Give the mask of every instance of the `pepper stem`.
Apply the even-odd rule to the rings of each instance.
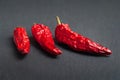
[[[60,18],[57,16],[56,17],[57,23],[60,24],[61,24]]]
[[[33,24],[34,25],[36,25],[35,21]]]

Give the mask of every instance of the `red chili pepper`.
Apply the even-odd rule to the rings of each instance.
[[[14,34],[13,35],[15,36],[13,36],[15,44],[17,47],[18,51],[19,51],[23,54],[28,54],[30,50],[30,41],[27,34],[26,29],[22,27],[16,27],[14,30]]]
[[[54,55],[60,55],[62,53],[61,50],[56,47],[54,41],[52,37],[52,34],[49,28],[47,28],[49,27],[42,24],[34,24],[32,27],[31,32],[32,30],[32,34],[35,39],[43,49],[49,53],[53,54]]]
[[[69,47],[76,51],[81,51],[91,53],[103,55],[110,55],[112,53],[111,50],[107,49],[109,48],[104,47],[101,45],[97,43],[86,37],[85,37],[82,35],[72,31],[69,26],[68,24],[61,23],[59,17],[57,16],[58,25],[57,26],[55,32],[55,37],[58,42],[61,43],[68,45]]]

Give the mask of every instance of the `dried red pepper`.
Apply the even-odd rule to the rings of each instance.
[[[30,50],[30,41],[25,28],[21,27],[16,27],[14,30],[13,38],[16,46],[17,46],[18,51],[19,51],[23,54],[28,54]]]
[[[41,47],[42,48],[49,53],[50,53],[54,55],[60,55],[62,53],[61,50],[56,47],[54,41],[52,37],[52,34],[49,28],[47,28],[49,27],[42,24],[34,24],[32,27],[31,32],[32,30],[32,34],[35,39],[39,44]]]
[[[112,53],[111,50],[107,49],[109,48],[104,47],[101,45],[97,43],[86,37],[85,37],[82,35],[72,31],[69,26],[68,24],[61,23],[59,17],[57,16],[58,25],[57,26],[55,32],[55,37],[58,42],[61,43],[68,45],[69,47],[76,51],[81,51],[91,53],[102,55],[110,55]]]

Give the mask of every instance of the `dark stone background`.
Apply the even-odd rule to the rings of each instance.
[[[120,46],[120,35],[119,37],[120,31],[120,1],[113,0],[0,0],[0,80],[120,80],[120,52],[119,54]],[[55,58],[49,55],[47,55],[47,53],[40,49],[39,45],[33,40],[31,33],[31,27],[35,21],[37,23],[42,23],[49,26],[54,36],[54,32],[56,25],[56,21],[55,16],[57,15],[61,18],[62,22],[67,23],[71,26],[72,30],[84,35],[92,39],[97,42],[98,42],[111,49],[113,53],[111,56],[107,57],[98,56],[92,55],[88,55],[87,53],[77,52],[71,51],[67,46],[63,46],[56,44],[63,52],[63,54]],[[13,33],[13,29],[17,26],[24,26],[27,30],[29,36],[31,40],[31,49],[30,53],[26,56],[21,56],[16,49],[12,39]]]

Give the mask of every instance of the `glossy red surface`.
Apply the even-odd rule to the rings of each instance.
[[[69,26],[68,24],[63,24],[63,23],[59,25],[57,25],[55,32],[55,36],[56,40],[60,43],[63,43],[67,45],[71,48],[76,51],[81,51],[91,53],[103,55],[110,55],[112,53],[111,50],[110,50],[107,48],[97,43],[86,37],[85,37],[82,35],[72,31]]]
[[[30,41],[25,28],[21,27],[18,27],[14,29],[14,33],[13,36],[15,44],[16,45],[18,50],[23,54],[28,54],[30,50]]]
[[[54,55],[60,55],[62,53],[61,50],[56,47],[54,41],[52,37],[52,34],[49,28],[46,26],[42,24],[34,24],[32,27],[31,32],[32,30],[32,34],[36,41],[40,44],[41,48],[42,48],[49,53],[53,54]]]

